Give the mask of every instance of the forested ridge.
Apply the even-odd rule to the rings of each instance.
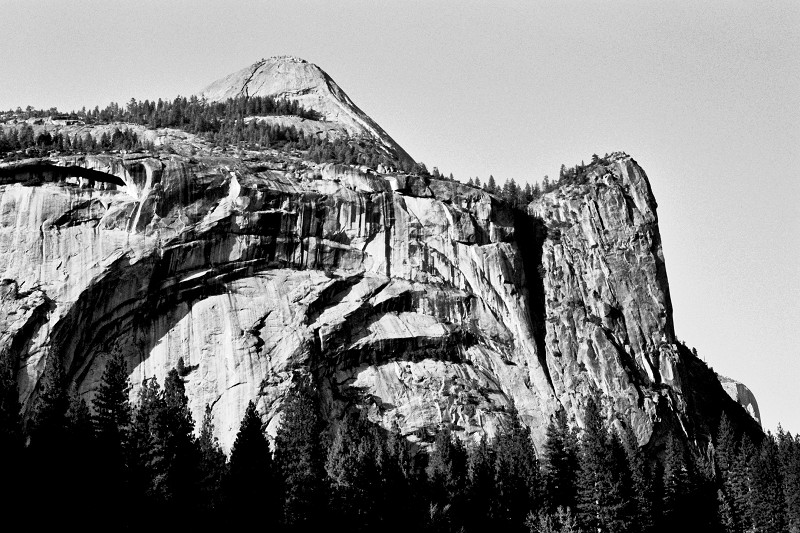
[[[183,379],[191,370],[180,361],[161,384],[150,378],[141,388],[134,403],[129,400],[130,385],[125,361],[119,356],[109,360],[90,408],[69,385],[60,362],[51,356],[27,422],[23,424],[13,366],[5,359],[0,370],[0,445],[5,503],[18,511],[31,513],[39,523],[69,524],[72,519],[103,521],[113,531],[177,525],[204,529],[237,528],[257,523],[263,531],[317,531],[339,523],[354,531],[406,531],[635,532],[704,531],[731,533],[797,531],[800,526],[800,438],[780,431],[757,442],[737,433],[723,414],[713,445],[700,450],[673,436],[657,449],[640,449],[630,428],[620,419],[608,425],[597,402],[590,398],[583,414],[583,428],[578,430],[561,415],[550,422],[544,447],[535,451],[529,432],[512,412],[511,425],[493,439],[464,444],[445,427],[417,438],[430,443],[429,450],[367,420],[358,408],[348,409],[336,423],[325,424],[313,384],[297,375],[284,403],[277,436],[271,446],[254,401],[248,407],[229,455],[224,454],[214,435],[210,406],[201,421],[192,420]]]
[[[93,153],[115,150],[141,150],[156,151],[156,147],[125,127],[120,127],[95,137],[88,133],[36,132],[30,122],[45,119],[91,126],[133,124],[150,129],[171,128],[194,134],[221,152],[239,153],[276,149],[285,151],[300,150],[312,161],[367,165],[377,169],[378,165],[408,171],[422,171],[425,167],[406,161],[401,161],[381,148],[373,138],[366,136],[338,136],[330,140],[327,136],[309,135],[291,125],[271,124],[257,118],[286,115],[317,121],[321,118],[316,111],[304,108],[295,101],[265,97],[246,97],[242,96],[222,102],[210,102],[195,98],[178,97],[173,100],[141,101],[131,99],[125,107],[113,103],[102,109],[85,110],[64,114],[54,108],[46,111],[33,109],[10,111],[3,115],[7,122],[12,119],[13,127],[0,128],[0,159],[13,160],[28,157],[44,157],[56,151],[60,154]]]
[[[31,108],[10,110],[0,117],[13,120],[14,126],[4,129],[0,123],[0,161],[10,161],[30,157],[45,157],[55,152],[62,155],[105,152],[119,150],[156,152],[157,148],[129,129],[122,126],[96,136],[87,133],[36,132],[29,121],[52,119],[63,122],[78,122],[85,125],[134,124],[150,129],[173,128],[197,135],[222,153],[242,154],[246,151],[280,150],[286,152],[299,149],[309,160],[319,163],[331,162],[399,170],[454,181],[453,175],[445,176],[435,166],[430,173],[425,164],[400,161],[378,147],[375,140],[369,137],[335,138],[308,136],[294,127],[260,122],[257,117],[286,115],[317,121],[321,118],[317,112],[300,106],[297,102],[269,97],[240,97],[222,102],[210,102],[193,97],[178,97],[173,100],[141,101],[132,98],[125,107],[113,102],[105,107],[62,114],[58,109],[38,110]],[[543,194],[565,185],[583,183],[591,166],[608,163],[608,154],[602,158],[594,154],[589,165],[582,163],[569,168],[562,164],[557,180],[546,176],[538,183],[529,181],[520,186],[514,178],[506,179],[501,186],[492,174],[482,183],[478,177],[469,177],[466,183],[496,195],[515,207],[522,208]],[[160,147],[168,152],[170,147]]]

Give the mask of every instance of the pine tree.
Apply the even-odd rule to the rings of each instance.
[[[222,483],[226,473],[227,465],[227,459],[219,444],[218,440],[214,435],[213,415],[210,405],[206,406],[197,443],[199,456],[199,472],[200,496],[205,514],[213,516],[215,512],[220,511],[222,488]]]
[[[421,454],[416,456],[412,451],[412,445],[400,432],[397,421],[383,440],[385,451],[383,455],[384,460],[381,466],[384,500],[381,507],[385,509],[383,527],[389,531],[403,532],[419,530],[424,524],[422,511],[424,507],[424,481],[419,474],[416,464],[416,460]]]
[[[16,376],[16,358],[12,358],[9,354],[0,351],[0,472],[3,472],[3,484],[8,487],[15,487],[10,491],[3,491],[2,500],[8,509],[19,509],[25,496],[18,488],[23,486],[24,442],[20,412],[19,394]]]
[[[228,474],[225,484],[226,504],[229,510],[229,516],[235,517],[233,525],[243,527],[252,522],[254,512],[264,518],[259,525],[269,527],[277,522],[278,499],[279,495],[276,490],[276,477],[269,443],[265,435],[262,420],[252,400],[247,407],[231,451]]]
[[[559,411],[554,419],[548,425],[546,432],[546,439],[543,449],[543,469],[545,504],[548,513],[553,515],[560,506],[566,509],[575,509],[576,501],[576,479],[578,466],[577,449],[574,433],[568,426],[565,411]]]
[[[749,531],[752,527],[752,522],[749,496],[751,491],[751,474],[749,465],[755,453],[755,449],[749,437],[745,434],[741,438],[726,477],[727,494],[736,520],[740,527],[739,531]]]
[[[511,411],[511,428],[498,436],[496,444],[496,467],[495,472],[497,488],[497,498],[500,503],[500,518],[505,521],[504,530],[513,530],[522,528],[525,518],[531,511],[536,512],[540,506],[539,497],[540,488],[539,467],[528,428],[522,425],[515,409]]]
[[[498,188],[496,184],[495,179],[491,174],[488,179],[488,181],[485,188],[490,193],[495,194],[498,192]]]
[[[41,517],[44,527],[50,527],[58,522],[58,517],[65,514],[69,487],[69,464],[68,449],[65,445],[69,436],[67,413],[69,409],[69,402],[65,372],[60,358],[51,353],[47,361],[47,365],[40,382],[41,388],[34,402],[30,422],[28,455],[30,470],[27,474],[30,485],[22,488],[22,493],[35,493],[41,498],[50,503],[49,514]]]
[[[629,477],[628,489],[626,498],[631,516],[631,528],[641,533],[650,533],[654,529],[653,508],[654,489],[652,479],[652,472],[649,466],[644,453],[638,445],[637,439],[630,426],[626,425],[623,432],[622,443],[624,447]]]
[[[624,504],[621,479],[618,472],[614,472],[615,464],[612,446],[609,441],[609,436],[605,429],[599,408],[593,397],[589,396],[584,413],[584,426],[580,440],[578,487],[577,516],[579,524],[588,531],[604,531],[615,532],[624,531],[627,525],[624,521]]]
[[[506,179],[500,192],[502,197],[507,201],[512,201],[514,197],[514,185],[513,180]]]
[[[787,530],[792,531],[800,531],[800,448],[796,439],[790,434],[785,432],[779,427],[777,438],[777,444],[783,482],[783,490],[786,508]]]
[[[32,409],[29,433],[31,447],[44,453],[49,453],[60,445],[66,434],[66,415],[69,408],[69,403],[66,379],[62,362],[59,357],[51,354],[48,358],[44,373],[41,379],[41,389],[37,396]]]
[[[97,477],[95,481],[99,511],[110,517],[122,512],[123,501],[130,495],[130,473],[127,461],[130,420],[130,404],[128,395],[130,387],[125,359],[121,354],[115,354],[106,364],[102,378],[92,404],[94,412],[93,420],[97,441]]]
[[[526,205],[533,201],[534,197],[533,190],[530,183],[526,182],[522,192],[523,199],[523,203]]]
[[[407,516],[398,518],[397,501],[406,506],[413,505],[414,501],[402,486],[387,490],[388,484],[404,478],[406,487],[410,479],[408,475],[412,469],[410,454],[405,442],[397,434],[387,439],[387,432],[375,424],[369,422],[360,414],[348,412],[335,429],[325,464],[325,468],[331,486],[329,504],[332,520],[345,521],[356,531],[370,531],[376,529],[397,531],[403,523],[414,524],[415,520]],[[391,498],[392,493],[399,495],[398,501]]]
[[[329,507],[334,518],[338,521],[344,521],[357,530],[363,529],[368,505],[368,493],[366,469],[366,449],[359,434],[358,415],[348,412],[336,426],[326,459],[325,468],[330,484]]]
[[[723,483],[729,472],[733,462],[736,451],[736,442],[734,430],[726,413],[722,412],[716,436],[715,456],[718,476]]]
[[[550,513],[543,509],[538,514],[530,513],[527,518],[525,523],[530,533],[581,533],[582,531],[579,526],[577,520],[570,509],[559,507],[554,513]]]
[[[669,531],[684,530],[692,525],[686,521],[690,519],[686,509],[691,507],[692,495],[688,462],[683,445],[674,435],[670,435],[667,440],[663,463],[662,491],[660,509],[662,514],[658,520],[662,531]]]
[[[706,452],[694,445],[690,450],[689,462],[690,472],[690,495],[688,511],[694,515],[693,524],[710,531],[719,528],[717,508],[717,485],[715,476],[714,465],[711,454],[711,447]]]
[[[8,354],[0,354],[0,456],[4,464],[9,464],[18,461],[23,445],[22,423],[20,413],[21,407],[19,401],[19,395],[16,376],[16,364]]]
[[[322,506],[324,505],[324,458],[321,442],[322,423],[310,384],[298,383],[289,393],[284,401],[281,422],[276,438],[276,448],[275,461],[284,483],[283,521],[289,531],[314,529],[320,523]]]
[[[88,449],[93,447],[94,433],[94,427],[90,411],[84,399],[80,397],[75,387],[72,387],[68,395],[69,407],[66,415],[67,419],[68,440],[71,444],[71,448],[76,451]]]
[[[717,521],[721,533],[736,533],[740,531],[730,502],[721,489],[717,490]]]
[[[102,446],[106,448],[113,447],[115,451],[119,450],[120,456],[131,420],[131,410],[129,398],[130,382],[128,377],[127,366],[123,355],[117,353],[107,363],[99,386],[93,402],[95,428]]]
[[[428,481],[431,488],[431,503],[443,512],[435,518],[439,526],[451,531],[457,531],[462,526],[464,507],[466,502],[467,468],[467,458],[466,449],[461,441],[454,436],[448,427],[442,427],[437,434],[433,449],[429,456],[429,462],[427,467]]]
[[[629,453],[618,432],[610,426],[606,432],[605,447],[608,454],[608,474],[613,487],[607,496],[612,506],[616,505],[616,509],[609,513],[611,521],[609,531],[627,531],[634,529],[639,532],[643,533],[647,529],[641,526],[641,521],[647,522],[645,514],[649,506],[644,497],[638,498],[634,490],[634,478],[633,465],[629,460]],[[643,488],[646,492],[649,487],[643,483]],[[639,507],[639,503],[645,504],[643,509]]]
[[[468,454],[468,492],[467,521],[475,531],[487,531],[501,527],[497,517],[499,506],[496,481],[494,472],[496,460],[493,447],[489,445],[487,438],[484,434],[478,444],[470,448]]]
[[[199,459],[198,450],[193,436],[194,422],[188,407],[188,401],[183,380],[175,368],[168,372],[164,382],[162,410],[156,413],[156,443],[157,447],[155,475],[153,479],[152,490],[160,502],[167,506],[168,514],[175,514],[179,509],[189,511],[198,498],[199,480],[199,472],[197,466]]]
[[[95,482],[95,474],[101,465],[96,461],[97,453],[94,435],[94,428],[90,411],[85,401],[80,396],[75,387],[71,387],[69,394],[69,407],[66,415],[67,421],[67,435],[64,443],[66,466],[66,475],[69,488],[63,496],[64,508],[69,509],[75,509],[88,499],[95,501],[98,497]]]
[[[787,532],[786,523],[785,504],[782,475],[778,454],[778,448],[773,436],[768,433],[751,460],[750,467],[751,490],[748,497],[751,521],[757,531],[767,533]]]
[[[147,509],[153,508],[159,503],[158,496],[153,490],[154,481],[157,470],[161,463],[161,450],[158,431],[160,414],[164,412],[164,402],[160,386],[154,377],[144,380],[139,390],[136,410],[134,414],[128,439],[126,454],[128,469],[128,476],[130,487],[129,491],[135,507]]]

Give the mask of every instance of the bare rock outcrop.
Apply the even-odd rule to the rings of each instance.
[[[719,380],[726,393],[735,401],[740,404],[755,421],[760,425],[761,421],[759,408],[755,397],[751,390],[744,384],[730,378],[724,376],[718,375]]]
[[[242,96],[258,96],[295,101],[303,107],[317,112],[323,117],[321,121],[283,117],[262,117],[258,120],[285,125],[295,125],[299,129],[322,136],[329,135],[334,137],[345,131],[350,136],[366,135],[375,139],[392,155],[401,161],[414,162],[407,152],[399,145],[374,121],[356,105],[328,74],[315,64],[290,56],[276,56],[259,61],[248,67],[213,82],[198,93],[199,97],[212,101],[221,101]]]
[[[657,407],[662,398],[672,404],[676,412],[684,413],[681,377],[677,367],[678,357],[672,322],[670,297],[657,223],[656,203],[643,170],[630,158],[615,154],[609,164],[596,165],[585,175],[582,183],[565,186],[545,195],[529,208],[530,213],[545,223],[547,235],[541,257],[542,290],[539,305],[544,324],[542,344],[553,379],[554,389],[562,405],[578,407],[589,394],[600,393],[611,402],[610,409],[631,420],[641,442],[649,440],[653,420],[658,418]]]

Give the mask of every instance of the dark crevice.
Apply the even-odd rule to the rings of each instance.
[[[634,386],[638,394],[638,404],[640,408],[643,406],[644,398],[642,390],[642,376],[633,356],[625,351],[624,347],[619,345],[611,331],[607,328],[601,326],[600,328],[608,342],[614,347],[631,382]]]
[[[383,339],[362,347],[353,349],[346,349],[333,353],[328,352],[316,361],[316,373],[330,377],[341,371],[358,367],[365,364],[377,366],[392,361],[401,361],[418,362],[423,360],[430,359],[460,364],[470,364],[461,357],[462,350],[476,344],[477,340],[471,332],[458,328],[445,337],[423,337]]]
[[[548,235],[547,227],[541,218],[529,215],[523,211],[515,210],[514,215],[514,226],[517,245],[522,259],[528,295],[528,306],[531,316],[531,324],[535,341],[538,360],[552,390],[555,390],[546,359],[545,339],[546,335],[546,311],[544,283],[540,273],[542,266],[543,245]]]
[[[46,182],[62,182],[71,177],[82,178],[89,180],[91,186],[91,182],[97,182],[113,184],[119,186],[127,185],[119,176],[79,166],[60,166],[50,163],[38,161],[30,164],[21,164],[0,168],[0,185],[15,183],[21,183],[25,185],[39,185]]]
[[[313,324],[317,319],[326,309],[335,305],[342,301],[347,294],[363,279],[363,275],[359,274],[350,277],[336,278],[326,287],[322,290],[314,301],[308,305],[306,316],[306,324]]]

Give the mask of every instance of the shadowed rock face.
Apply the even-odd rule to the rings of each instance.
[[[690,431],[695,413],[684,401],[688,378],[682,367],[673,332],[670,301],[653,199],[645,173],[624,154],[592,168],[585,183],[547,193],[526,212],[515,211],[484,191],[453,182],[396,174],[380,175],[364,168],[302,162],[250,165],[230,159],[130,156],[71,157],[68,163],[114,176],[124,185],[106,181],[101,188],[59,181],[33,186],[12,182],[0,187],[0,351],[19,360],[19,381],[24,409],[30,409],[48,353],[62,358],[80,393],[91,399],[110,355],[121,352],[128,360],[135,395],[145,378],[161,379],[182,358],[189,371],[186,386],[195,420],[211,404],[221,443],[229,449],[248,401],[256,397],[272,432],[279,422],[280,404],[295,372],[311,374],[322,391],[330,418],[354,402],[368,411],[371,419],[389,428],[394,422],[413,439],[444,422],[466,439],[493,433],[508,423],[513,404],[540,446],[551,415],[563,407],[577,422],[588,395],[600,396],[608,417],[619,416],[633,425],[642,444],[649,440],[657,420],[671,418]]]

